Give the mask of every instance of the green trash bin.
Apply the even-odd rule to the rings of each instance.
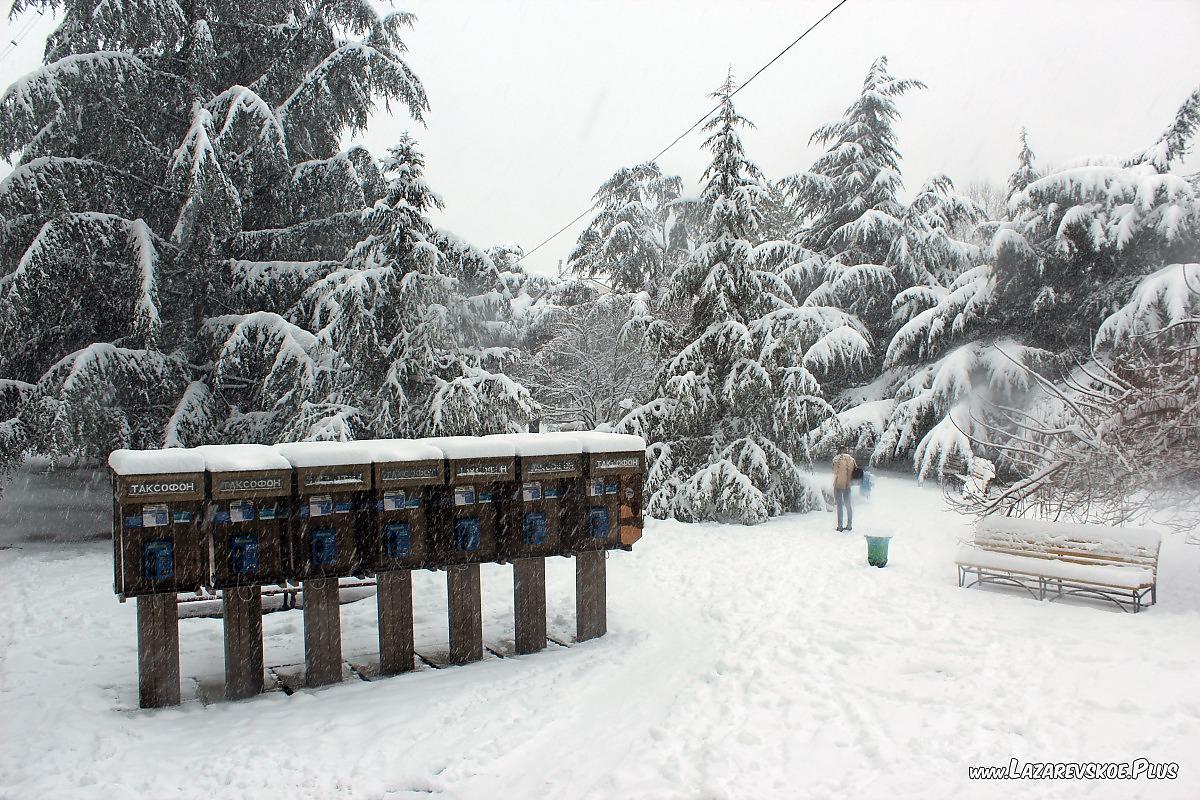
[[[870,566],[879,567],[881,568],[886,566],[888,558],[888,549],[891,536],[879,536],[863,535],[867,543],[867,559]]]

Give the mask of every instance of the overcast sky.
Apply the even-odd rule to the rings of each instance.
[[[426,150],[429,181],[448,203],[438,222],[480,245],[516,241],[528,250],[586,208],[595,189],[615,168],[649,159],[712,106],[707,94],[720,84],[729,65],[744,80],[830,8],[836,0],[761,1],[667,0],[584,2],[412,0],[399,6],[419,16],[408,38],[410,64],[425,83],[433,108],[425,129],[402,114],[377,116],[361,139],[378,154],[409,128]],[[906,183],[911,189],[933,173],[946,172],[960,185],[981,177],[1003,182],[1014,164],[1019,128],[1028,126],[1033,148],[1044,164],[1101,152],[1124,154],[1153,142],[1187,94],[1200,83],[1200,3],[1195,0],[851,0],[736,97],[738,109],[758,126],[744,135],[748,150],[771,178],[805,169],[817,152],[806,143],[815,126],[836,118],[854,99],[872,59],[886,53],[895,76],[923,80],[929,88],[901,98],[900,146]],[[662,166],[694,186],[706,162],[694,133],[661,159]],[[3,83],[37,65],[48,24],[38,24],[0,66]],[[582,221],[526,261],[531,269],[552,272],[569,251]],[[4,43],[25,27],[28,14],[0,25]]]

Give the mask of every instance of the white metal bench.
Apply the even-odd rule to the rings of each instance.
[[[1057,599],[1070,595],[1094,597],[1111,601],[1124,610],[1136,612],[1156,602],[1156,577],[1161,535],[1157,530],[1143,528],[1125,528],[1002,517],[984,517],[977,523],[973,542],[960,547],[956,557],[959,573],[959,585],[967,587],[983,584],[1002,584],[1019,586],[1038,599]]]

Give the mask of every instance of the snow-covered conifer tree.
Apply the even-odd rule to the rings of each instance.
[[[1200,89],[1186,100],[1170,126],[1154,144],[1130,158],[1092,158],[1068,164],[1028,184],[1010,198],[1011,221],[1001,226],[994,241],[997,307],[1006,315],[1006,324],[1028,330],[1031,343],[1059,352],[1072,348],[1086,351],[1091,333],[1112,310],[1123,304],[1142,277],[1167,265],[1194,261],[1200,246],[1200,193],[1195,182],[1176,168],[1187,152],[1200,114]]]
[[[1018,193],[1022,192],[1032,183],[1040,177],[1035,165],[1035,156],[1029,143],[1027,128],[1022,127],[1020,134],[1021,145],[1018,156],[1018,166],[1010,176],[1007,185],[1010,198]]]
[[[954,237],[954,232],[978,221],[980,213],[972,202],[956,193],[948,177],[936,175],[920,188],[911,202],[905,205],[898,196],[903,185],[894,123],[900,116],[894,100],[924,83],[892,77],[885,56],[872,63],[858,98],[847,108],[842,118],[819,128],[810,139],[828,147],[807,171],[783,180],[784,192],[801,224],[794,241],[825,259],[824,265],[813,260],[798,289],[812,302],[836,305],[858,315],[881,343],[894,331],[891,303],[896,294],[914,286],[934,286],[953,279],[977,258],[978,248]]]
[[[685,325],[677,334],[673,353],[658,376],[656,398],[634,410],[620,423],[623,429],[644,434],[651,442],[648,480],[651,514],[692,520],[709,519],[755,523],[788,510],[806,510],[822,503],[820,490],[803,472],[805,434],[830,412],[817,377],[827,370],[860,364],[871,348],[860,323],[852,315],[832,307],[798,305],[781,273],[798,252],[789,242],[764,240],[764,226],[769,197],[762,172],[746,154],[738,130],[750,124],[735,111],[732,96],[735,86],[731,74],[715,95],[721,107],[704,128],[711,157],[698,205],[704,216],[698,244],[671,277],[671,293],[691,310]]]
[[[567,268],[582,276],[605,279],[612,290],[619,292],[639,292],[665,279],[686,253],[687,244],[683,226],[678,223],[680,210],[675,201],[681,196],[682,182],[678,176],[663,175],[657,163],[648,163],[622,168],[601,185],[594,197],[596,215],[582,233],[567,262]]]
[[[384,173],[391,176],[385,195],[364,217],[369,234],[350,251],[343,267],[312,285],[301,302],[321,349],[336,363],[323,406],[313,411],[348,415],[354,435],[391,436],[479,434],[523,429],[535,407],[526,389],[495,368],[511,357],[506,348],[487,346],[483,314],[462,291],[467,281],[496,268],[489,257],[446,232],[434,229],[427,214],[443,205],[424,180],[424,158],[406,133],[383,163]],[[298,416],[292,438],[313,438],[319,430],[330,430],[330,422],[319,414]]]
[[[912,453],[921,474],[940,473],[948,462],[971,459],[976,442],[996,439],[978,424],[993,403],[1016,405],[1034,385],[1033,373],[1055,374],[1076,359],[1087,359],[1091,335],[1114,302],[1125,304],[1132,286],[1140,285],[1139,295],[1159,301],[1158,282],[1141,280],[1149,272],[1169,277],[1185,274],[1178,264],[1200,251],[1200,194],[1192,181],[1170,169],[1187,150],[1200,93],[1193,94],[1157,143],[1131,159],[1091,159],[1038,177],[1026,134],[1022,133],[1018,167],[1010,181],[1009,220],[999,221],[984,263],[965,271],[948,287],[916,287],[900,294],[894,303],[897,316],[906,320],[889,342],[885,363],[891,378],[882,393],[896,402],[883,429],[877,432],[873,458],[886,462]],[[1130,304],[1103,324],[1100,337],[1153,323],[1156,305],[1147,300],[1146,322],[1134,313],[1144,305]],[[1188,297],[1181,285],[1163,293],[1163,297]]]
[[[60,10],[61,22],[48,39],[44,66],[16,80],[0,98],[0,147],[16,167],[0,185],[0,373],[24,388],[3,440],[55,458],[102,457],[114,447],[196,443],[235,437],[269,440],[281,434],[283,420],[322,393],[317,385],[331,365],[316,340],[285,317],[287,308],[311,281],[331,271],[361,233],[360,215],[382,192],[381,175],[369,154],[359,148],[341,151],[345,135],[362,129],[379,100],[400,104],[419,122],[428,106],[422,85],[404,62],[401,34],[413,17],[402,13],[380,15],[369,4],[321,3],[196,4],[18,0],[13,10],[38,7]]]

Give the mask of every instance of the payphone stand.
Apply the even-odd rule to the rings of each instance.
[[[213,587],[222,591],[225,666],[225,699],[241,699],[262,693],[264,686],[261,586],[266,583],[284,583],[291,573],[291,560],[287,521],[292,479],[291,465],[275,448],[254,444],[200,446],[195,451],[203,456],[208,477],[209,511],[207,519],[213,550]]]
[[[444,455],[440,449],[425,443],[401,440],[367,440],[356,444],[369,449],[373,464],[373,502],[363,546],[366,569],[375,573],[380,664],[380,675],[392,675],[414,669],[415,652],[412,599],[412,570],[426,565],[429,555],[429,488],[445,484]]]
[[[544,650],[547,640],[546,557],[562,553],[562,538],[564,499],[571,483],[577,483],[582,474],[581,443],[567,434],[548,436],[541,434],[502,434],[485,437],[490,440],[505,441],[513,444],[517,458],[517,482],[513,492],[504,494],[501,504],[500,553],[513,564],[515,649],[518,654],[528,654]]]
[[[641,505],[642,479],[645,469],[645,441],[639,436],[598,432],[547,433],[547,436],[576,438],[582,445],[584,469],[582,480],[574,484],[568,498],[564,536],[564,549],[574,554],[576,562],[576,590],[577,642],[605,636],[607,629],[606,586],[606,558],[608,549],[629,549],[641,534]]]
[[[369,452],[352,442],[299,442],[274,445],[290,463],[295,473],[296,509],[292,516],[293,567],[302,580],[305,654],[305,685],[315,687],[341,682],[343,675],[339,595],[339,578],[358,574],[362,568],[358,543],[361,528],[365,525],[363,496],[372,486],[371,461]]]
[[[515,450],[511,444],[503,441],[489,441],[490,437],[463,437],[435,437],[418,441],[437,447],[445,455],[448,485],[432,493],[430,529],[433,544],[430,565],[446,569],[450,662],[460,664],[481,660],[483,653],[481,593],[479,563],[497,558],[498,492],[511,491],[515,477]]]
[[[195,452],[178,448],[146,451],[116,450],[108,457],[113,481],[114,589],[120,599],[137,598],[139,706],[146,709],[180,704],[179,635],[177,613],[177,593],[197,591],[209,581],[208,545],[200,522],[200,504],[204,497],[203,460]]]

